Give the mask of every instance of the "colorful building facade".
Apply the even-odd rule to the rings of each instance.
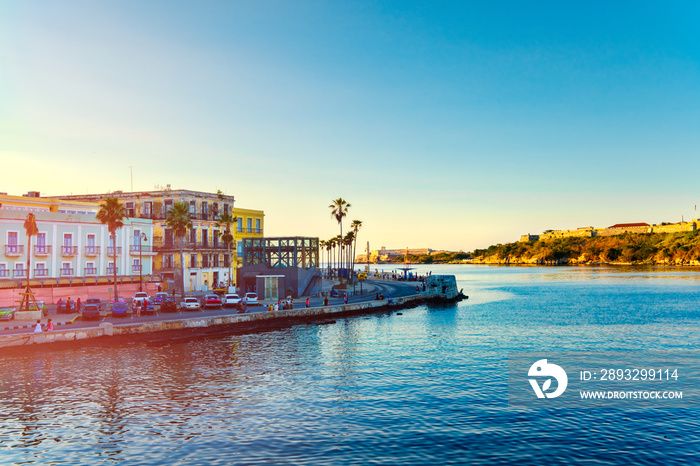
[[[140,239],[153,235],[153,221],[146,219],[130,218],[124,220],[124,226],[117,231],[115,244],[113,244],[108,228],[96,218],[100,205],[94,202],[68,201],[39,197],[39,192],[31,192],[24,196],[0,195],[0,240],[2,244],[2,255],[0,259],[0,287],[13,288],[27,283],[27,252],[29,252],[29,280],[33,286],[50,286],[108,284],[113,275],[115,264],[114,255],[116,251],[116,271],[120,281],[148,280],[152,278],[155,252]],[[24,223],[29,213],[34,214],[38,232],[31,240],[31,251],[27,248],[28,240]]]
[[[155,274],[161,278],[166,288],[180,284],[180,254],[181,240],[176,238],[165,222],[167,212],[176,202],[183,202],[188,205],[193,224],[192,229],[185,235],[183,247],[185,292],[205,291],[221,285],[235,286],[237,259],[237,243],[244,235],[263,236],[263,212],[234,208],[234,197],[220,193],[212,193],[168,188],[155,191],[128,192],[116,191],[111,193],[84,195],[61,196],[60,199],[98,202],[109,197],[117,197],[124,204],[130,217],[152,220],[154,224],[153,235],[148,238],[156,254],[154,263]],[[239,215],[239,222],[230,226],[234,239],[230,249],[230,257],[228,245],[221,239],[225,228],[217,224],[221,214]]]

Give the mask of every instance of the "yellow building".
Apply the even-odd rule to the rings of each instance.
[[[165,223],[166,213],[176,202],[185,202],[190,208],[193,226],[186,236],[183,249],[185,262],[184,268],[186,292],[210,290],[220,284],[235,286],[236,248],[240,235],[262,236],[262,227],[263,212],[245,209],[234,209],[234,197],[220,193],[213,193],[185,190],[173,190],[168,188],[163,190],[139,192],[126,192],[118,191],[103,194],[60,196],[61,199],[92,201],[100,201],[108,197],[117,197],[124,203],[129,216],[152,219],[155,223],[153,238],[147,238],[156,251],[155,272],[160,274],[166,286],[179,284],[180,266],[180,242],[167,227]],[[234,242],[231,246],[232,261],[230,261],[227,245],[222,241],[223,228],[216,225],[220,214],[232,214],[239,217],[239,223],[231,226]]]
[[[234,208],[233,212],[238,221],[234,233],[234,241],[236,242],[235,259],[235,263],[238,268],[242,265],[243,249],[243,239],[248,238],[262,238],[264,235],[264,212],[260,210],[256,210],[239,208]]]

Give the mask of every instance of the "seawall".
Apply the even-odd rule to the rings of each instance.
[[[392,310],[416,306],[423,303],[442,299],[434,294],[421,293],[416,295],[393,298],[393,304],[388,304],[387,300],[363,302],[354,304],[296,309],[205,317],[192,316],[188,318],[148,322],[116,324],[105,322],[98,327],[57,330],[50,332],[18,334],[14,335],[0,335],[0,347],[39,345],[49,343],[64,343],[90,339],[102,342],[116,343],[122,340],[133,340],[135,335],[143,335],[137,340],[170,339],[182,339],[191,336],[226,332],[237,333],[255,331],[312,322],[322,322],[332,318],[376,312],[386,309]]]

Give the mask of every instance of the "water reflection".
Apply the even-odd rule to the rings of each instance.
[[[383,313],[347,319],[326,325],[303,325],[275,331],[155,344],[132,344],[64,350],[41,348],[5,354],[0,371],[0,407],[2,459],[6,463],[49,464],[68,461],[74,464],[124,463],[128,464],[345,463],[432,464],[455,462],[483,464],[570,460],[579,454],[569,440],[576,436],[603,450],[632,442],[631,452],[645,449],[629,438],[629,432],[638,430],[671,432],[683,441],[668,441],[678,458],[691,454],[698,435],[685,429],[697,425],[697,412],[640,413],[605,426],[605,442],[596,434],[605,416],[576,410],[510,412],[505,405],[507,355],[510,350],[563,351],[663,349],[673,351],[695,347],[700,339],[700,315],[696,277],[668,286],[666,279],[654,280],[657,270],[637,278],[627,277],[606,282],[608,271],[510,269],[477,269],[464,266],[457,274],[470,299],[459,304],[422,306],[397,313]],[[545,443],[537,433],[544,427],[533,420],[543,421],[549,436]],[[658,419],[673,419],[673,426]],[[642,458],[624,457],[629,463]]]

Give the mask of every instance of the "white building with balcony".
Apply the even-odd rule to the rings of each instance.
[[[23,196],[0,195],[0,284],[0,288],[12,288],[26,285],[28,251],[30,258],[29,278],[32,286],[47,286],[107,284],[112,278],[115,265],[114,256],[116,251],[116,266],[119,282],[138,282],[152,279],[154,258],[153,245],[153,220],[137,218],[124,218],[124,226],[117,231],[114,245],[107,226],[95,218],[99,208],[99,203],[83,202],[71,202],[39,197],[37,192]],[[29,213],[34,214],[39,233],[31,238],[31,251],[27,250],[28,240],[24,224]]]

